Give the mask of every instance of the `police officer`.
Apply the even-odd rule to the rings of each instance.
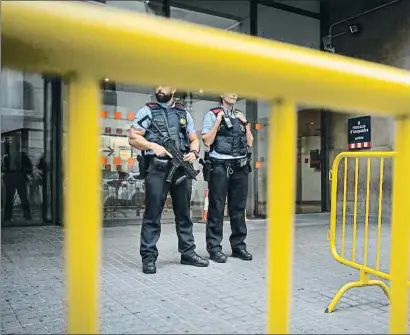
[[[128,133],[129,144],[145,153],[144,159],[145,165],[142,172],[140,167],[140,173],[145,174],[145,208],[141,230],[140,249],[144,273],[149,274],[156,273],[156,263],[158,252],[156,245],[159,238],[161,229],[160,220],[168,192],[170,192],[172,201],[178,239],[178,249],[181,254],[181,263],[201,267],[207,267],[210,262],[196,254],[193,233],[193,224],[190,217],[190,204],[192,188],[192,181],[188,178],[176,186],[175,181],[185,173],[181,167],[177,170],[171,183],[166,182],[169,169],[169,161],[170,154],[161,144],[158,131],[171,137],[184,155],[184,160],[193,163],[199,156],[199,142],[192,117],[183,106],[174,102],[175,89],[160,85],[156,90],[156,98],[159,103],[148,103],[138,111]],[[157,127],[153,126],[153,121]]]
[[[228,211],[230,218],[231,231],[230,242],[233,256],[245,260],[252,260],[252,255],[247,251],[245,241],[247,230],[245,219],[245,214],[248,184],[248,175],[250,171],[250,166],[247,157],[248,149],[253,145],[253,136],[245,116],[233,106],[237,100],[237,95],[233,93],[225,93],[220,96],[220,105],[212,109],[205,114],[203,122],[202,138],[205,145],[210,147],[211,172],[208,183],[209,193],[209,203],[206,230],[206,246],[212,260],[219,263],[227,262],[227,257],[222,251],[221,243],[223,236],[223,221],[226,196],[228,200]]]

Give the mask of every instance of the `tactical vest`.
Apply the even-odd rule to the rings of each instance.
[[[246,129],[244,124],[237,118],[233,118],[229,117],[231,121],[233,127],[230,129],[228,129],[223,118],[222,120],[214,141],[210,148],[211,151],[215,151],[220,154],[229,155],[236,157],[243,156],[247,155],[247,148]],[[217,107],[210,110],[212,112],[216,115],[223,110],[221,107]],[[224,117],[228,117],[227,115]]]
[[[189,151],[189,142],[187,128],[186,129],[187,121],[187,113],[185,109],[182,105],[177,104],[173,107],[167,110],[157,103],[146,103],[147,107],[151,110],[152,118],[152,122],[154,122],[164,136],[169,136],[175,142],[176,146],[180,148],[181,152],[185,153]],[[161,136],[157,136],[158,130],[151,124],[144,136],[148,141],[161,144],[160,139]]]

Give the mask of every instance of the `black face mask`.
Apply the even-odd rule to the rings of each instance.
[[[172,94],[165,94],[161,92],[155,94],[156,98],[159,103],[165,103],[169,102],[172,98]]]

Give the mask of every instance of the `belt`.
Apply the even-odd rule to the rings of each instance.
[[[225,166],[237,166],[239,167],[244,166],[244,162],[247,162],[247,158],[245,157],[241,158],[233,159],[224,159],[210,158],[211,163],[212,165]]]

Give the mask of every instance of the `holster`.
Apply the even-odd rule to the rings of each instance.
[[[149,165],[149,156],[144,154],[142,154],[137,156],[138,165],[139,169],[139,179],[143,179],[147,176]]]
[[[203,161],[201,158],[200,163],[202,166],[203,164],[203,171],[202,169],[204,181],[209,182],[211,175],[211,162],[209,156],[209,152],[207,151],[206,150]]]
[[[211,175],[211,165],[210,161],[205,161],[205,165],[203,169],[203,175],[204,181],[209,182]]]
[[[167,171],[170,165],[170,160],[168,159],[162,159],[157,157],[153,157],[152,163],[154,168],[157,170],[162,171]]]

